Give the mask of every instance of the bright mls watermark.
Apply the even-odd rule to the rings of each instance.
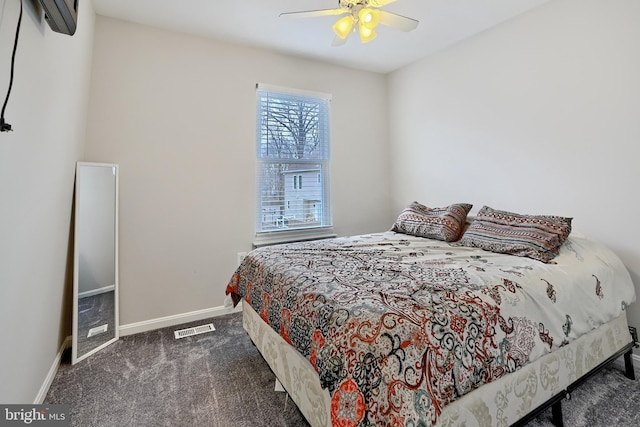
[[[70,405],[18,405],[20,404],[4,405],[0,404],[0,427],[11,426],[23,426],[28,425],[42,427],[70,427]]]

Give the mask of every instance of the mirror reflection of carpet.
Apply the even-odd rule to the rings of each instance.
[[[78,354],[84,354],[114,338],[115,324],[114,325],[115,313],[114,301],[115,301],[114,291],[107,292],[78,299]],[[89,330],[102,326],[107,324],[107,331],[103,333],[94,334],[89,338]]]

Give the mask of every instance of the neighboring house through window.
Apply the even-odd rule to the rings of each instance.
[[[257,159],[258,163],[257,178],[257,209],[256,216],[257,246],[271,242],[301,240],[332,235],[329,190],[330,132],[329,124],[330,114],[330,95],[282,88],[259,84],[257,88]]]

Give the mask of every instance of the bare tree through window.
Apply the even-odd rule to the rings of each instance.
[[[258,124],[259,194],[258,200],[259,206],[258,231],[272,231],[282,229],[296,229],[329,225],[326,207],[326,180],[321,179],[310,181],[316,184],[302,188],[301,184],[304,176],[309,175],[314,177],[326,175],[328,158],[328,101],[324,99],[258,90]],[[289,180],[294,183],[288,187]]]

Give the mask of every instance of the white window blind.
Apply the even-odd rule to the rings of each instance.
[[[329,187],[330,138],[329,119],[330,96],[326,95],[257,85],[257,92],[257,196],[256,228],[257,234],[312,230],[332,225],[330,210]]]

